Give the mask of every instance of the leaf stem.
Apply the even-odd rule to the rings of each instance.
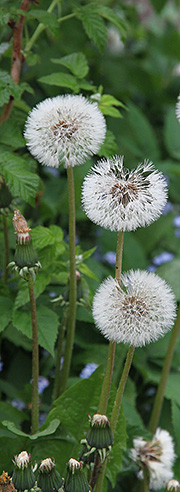
[[[3,223],[4,241],[4,274],[3,279],[4,277],[4,283],[7,283],[8,276],[8,272],[7,268],[9,261],[9,243],[8,232],[7,221],[7,217],[5,216],[3,216]]]
[[[39,417],[39,403],[38,388],[39,366],[39,351],[38,342],[37,319],[36,304],[32,277],[29,273],[28,279],[28,283],[30,302],[31,311],[32,327],[32,434],[36,433],[38,429]]]
[[[63,366],[62,371],[62,376],[61,393],[65,391],[69,374],[70,367],[73,347],[74,339],[76,316],[76,292],[77,288],[76,283],[76,268],[75,245],[75,195],[74,182],[73,169],[71,166],[67,168],[68,185],[69,199],[69,255],[70,269],[69,276],[70,274],[69,283],[69,312],[68,327],[67,332],[65,349]]]
[[[175,346],[180,327],[180,304],[179,306],[177,316],[174,326],[172,330],[171,336],[166,356],[165,358],[160,380],[156,394],[153,408],[150,421],[149,426],[150,431],[153,433],[155,432],[158,425],[162,408],[164,396],[165,389],[170,370],[170,368],[175,348]]]
[[[39,36],[46,28],[46,26],[42,23],[40,23],[35,30],[32,36],[27,42],[25,46],[24,51],[25,55],[30,51],[33,45]],[[47,12],[51,13],[55,7],[59,2],[59,0],[53,0],[50,5],[48,9],[47,8]]]

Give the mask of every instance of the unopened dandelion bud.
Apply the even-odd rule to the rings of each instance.
[[[38,260],[38,256],[33,247],[31,237],[29,233],[30,230],[24,217],[19,210],[14,210],[13,223],[16,235],[16,248],[15,253],[14,264],[13,268],[25,279],[30,273],[33,277],[35,280],[35,273],[41,266]]]
[[[37,481],[38,488],[39,486],[43,492],[54,492],[58,490],[62,485],[63,481],[61,477],[59,472],[56,470],[55,461],[50,458],[45,458],[47,459],[42,460],[38,470]]]
[[[68,463],[67,468],[66,479],[65,477],[64,488],[65,492],[89,492],[89,485],[87,479],[83,470],[83,466],[82,462],[80,462],[72,458],[71,458]]]
[[[12,478],[14,485],[17,490],[22,490],[23,492],[26,488],[28,490],[30,489],[34,486],[35,482],[35,476],[33,472],[31,461],[31,455],[26,452],[27,451],[22,451],[19,455],[15,455],[13,460],[14,468]]]
[[[166,487],[167,491],[172,492],[178,492],[180,489],[180,484],[178,480],[173,479],[169,481]]]
[[[90,419],[90,428],[86,436],[86,439],[88,443],[91,448],[101,449],[105,448],[106,449],[110,447],[112,445],[113,441],[113,437],[109,421],[106,415],[96,414]]]
[[[12,483],[12,478],[9,476],[7,472],[3,471],[3,472],[0,476],[0,492],[15,492],[15,488],[13,482]]]

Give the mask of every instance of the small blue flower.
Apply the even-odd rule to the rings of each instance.
[[[10,402],[13,407],[18,409],[19,410],[23,410],[25,408],[25,404],[22,400],[18,399],[13,399],[15,400],[11,400],[11,402]]]
[[[42,394],[45,388],[49,386],[49,381],[46,377],[40,376],[39,375],[38,384],[38,388],[39,394]]]
[[[179,229],[175,229],[174,233],[176,237],[180,237],[180,229],[178,228]]]
[[[116,253],[112,251],[108,251],[103,257],[103,259],[107,261],[110,265],[115,266],[116,262]]]
[[[180,227],[180,216],[176,216],[173,221],[173,225],[177,227]]]
[[[95,371],[98,366],[97,364],[92,362],[93,363],[90,363],[86,364],[86,365],[81,372],[79,376],[80,378],[84,379],[89,378],[94,371]]]
[[[163,215],[166,215],[173,210],[173,206],[171,202],[168,201],[165,206],[162,212]]]
[[[155,266],[159,266],[170,261],[174,258],[174,254],[169,252],[162,252],[161,254],[154,257],[153,259],[153,263]]]
[[[149,272],[153,272],[156,271],[157,267],[154,265],[150,265],[147,267],[147,271]]]

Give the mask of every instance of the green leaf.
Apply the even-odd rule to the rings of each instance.
[[[114,437],[114,441],[110,455],[110,458],[107,464],[106,472],[106,476],[110,481],[112,485],[113,489],[115,487],[117,475],[119,472],[121,468],[122,464],[122,450],[126,448],[126,442],[127,438],[126,429],[126,422],[122,406],[121,407],[120,412],[116,428]]]
[[[174,106],[169,111],[166,117],[165,122],[164,131],[164,135],[166,147],[170,155],[175,158],[179,160],[180,158],[180,124],[177,119]]]
[[[20,124],[18,124],[17,120],[11,116],[11,117],[8,121],[4,122],[1,126],[0,138],[0,142],[9,146],[11,145],[14,149],[25,146],[25,140],[22,135],[21,132],[21,128]],[[9,138],[9,135],[11,135],[11,138]]]
[[[0,8],[0,25],[4,26],[5,25],[8,23],[10,14],[9,13],[5,8]]]
[[[103,51],[107,41],[107,29],[105,24],[102,18],[99,14],[98,11],[98,6],[94,3],[92,2],[87,5],[80,7],[76,10],[77,16],[81,20],[86,33],[89,38],[92,39],[99,49],[101,51]]]
[[[37,313],[38,335],[38,340],[40,345],[45,349],[54,357],[54,347],[57,336],[58,330],[59,321],[58,317],[56,313],[45,306],[41,305],[37,307]],[[29,338],[32,339],[32,333],[31,316],[30,312],[25,311],[17,309],[14,309],[13,316],[13,323],[16,328]]]
[[[39,177],[35,174],[29,171],[26,161],[22,158],[16,155],[6,151],[1,150],[0,154],[1,166],[1,172],[5,179],[7,185],[8,185],[13,196],[17,196],[26,201],[31,202],[31,198],[34,198],[38,190],[39,184]]]
[[[2,423],[9,431],[16,435],[20,436],[25,437],[31,440],[35,440],[42,437],[47,436],[54,434],[58,427],[60,423],[59,419],[53,419],[45,430],[44,428],[42,431],[38,431],[36,434],[32,435],[27,434],[18,429],[14,423],[9,421],[4,420]]]
[[[180,275],[176,272],[180,272],[180,258],[177,258],[167,263],[160,266],[157,270],[158,275],[168,282],[167,283],[171,286],[171,287],[176,297],[176,301],[180,301]]]
[[[80,78],[84,78],[87,74],[89,70],[86,57],[85,56],[82,52],[77,52],[71,54],[67,56],[65,56],[59,59],[52,59],[51,61],[54,63],[60,64],[68,68],[76,77]]]
[[[0,404],[0,422],[1,422],[5,419],[11,419],[18,424],[21,424],[21,422],[29,419],[26,413],[21,410],[21,411],[14,407],[13,406],[13,405],[4,401],[1,401]]]
[[[98,154],[101,158],[102,156],[107,158],[112,156],[113,155],[117,152],[117,143],[116,143],[114,134],[109,130],[107,130],[105,140],[103,144],[101,146],[98,152]]]
[[[126,109],[126,106],[120,101],[113,96],[109,94],[103,94],[101,97],[100,101],[100,105],[105,106],[120,106],[125,109]]]
[[[14,81],[7,71],[0,71],[0,103],[1,107],[6,101],[7,103],[11,95],[14,99],[18,99],[20,98],[23,91]],[[3,95],[5,99],[3,103]]]
[[[12,316],[12,313],[13,303],[10,298],[4,297],[0,297],[0,332],[2,332],[7,325],[8,325],[11,320]]]
[[[79,268],[80,272],[89,277],[89,278],[93,278],[94,280],[98,280],[96,276],[93,271],[90,270],[87,266],[88,265],[86,265],[82,263],[83,264],[80,264],[78,268]]]
[[[39,275],[37,277],[36,275],[36,280],[34,286],[34,290],[35,298],[37,299],[41,293],[45,290],[46,286],[50,283],[51,275],[51,273],[46,271],[41,271]],[[23,279],[20,284],[19,292],[18,293],[15,302],[14,306],[16,310],[17,309],[22,306],[29,302],[29,291],[27,283],[25,283]]]
[[[30,18],[34,18],[36,19],[47,27],[53,32],[55,33],[59,26],[58,22],[57,17],[53,12],[49,12],[45,10],[36,9],[32,9],[27,13],[27,17]]]
[[[99,14],[110,22],[115,25],[122,35],[123,35],[126,33],[127,29],[124,19],[121,19],[121,17],[115,13],[112,9],[104,5],[100,5],[99,4],[98,9]]]
[[[99,108],[104,115],[112,116],[113,117],[118,118],[122,118],[122,116],[118,109],[113,107],[114,106],[103,106],[100,102],[99,107]]]
[[[54,245],[59,246],[61,252],[65,250],[62,248],[63,244],[63,232],[61,228],[55,225],[51,225],[49,228],[41,226],[38,226],[31,231],[31,235],[33,243],[34,248],[36,249],[40,249],[45,247],[49,245]]]
[[[49,75],[41,77],[38,80],[39,82],[44,83],[50,85],[54,85],[60,87],[67,87],[75,92],[78,92],[79,90],[79,86],[77,81],[75,77],[69,74],[68,74],[60,72],[58,73],[53,73]]]
[[[176,443],[178,448],[177,450],[179,454],[180,452],[180,435],[179,431],[180,413],[180,406],[174,401],[171,402],[172,420],[174,431],[174,433],[176,437]]]

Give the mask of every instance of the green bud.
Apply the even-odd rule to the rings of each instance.
[[[75,460],[75,459],[71,458],[68,463],[67,468],[67,472],[64,484],[64,488],[65,492],[89,492],[89,485],[86,477],[83,470],[83,465],[82,463]]]
[[[45,458],[47,459],[42,460],[38,470],[37,483],[38,487],[40,487],[43,492],[54,492],[58,490],[62,485],[63,481],[59,473],[56,469],[54,460],[50,458]]]
[[[14,456],[14,460],[12,460],[14,465],[14,469],[12,477],[13,482],[16,489],[24,491],[25,489],[29,490],[34,486],[35,482],[35,477],[32,468],[31,459],[31,455],[26,452],[27,451],[22,451],[18,456]]]
[[[87,443],[88,443],[91,448],[102,449],[106,449],[110,447],[112,445],[113,441],[113,437],[108,418],[107,419],[106,415],[95,414],[90,420],[90,428],[86,436]]]

